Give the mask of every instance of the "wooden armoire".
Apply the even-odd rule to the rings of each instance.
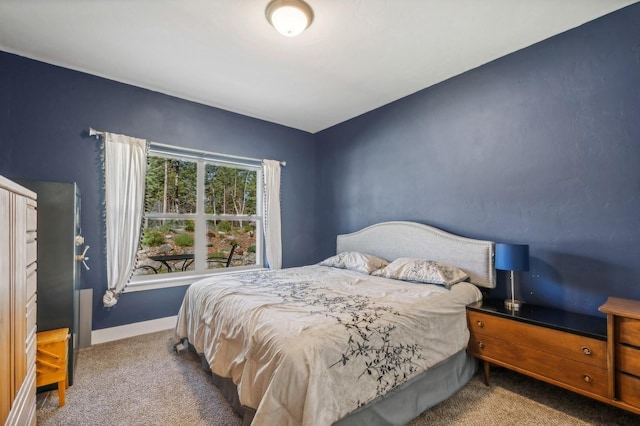
[[[36,425],[36,383],[35,379],[36,331],[37,310],[36,305],[37,274],[36,269],[37,247],[37,198],[35,193],[5,178],[0,175],[0,381],[0,425]]]

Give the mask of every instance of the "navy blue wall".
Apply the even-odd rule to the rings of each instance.
[[[530,244],[531,270],[522,275],[522,297],[525,301],[593,314],[609,295],[640,299],[640,4],[632,6],[507,56],[364,115],[316,134],[317,196],[316,200],[320,258],[330,255],[335,248],[334,236],[384,220],[412,220],[430,224],[461,235],[503,242]],[[504,298],[504,275],[500,274],[499,288],[492,293]]]
[[[68,182],[76,181],[82,192],[82,226],[86,241],[91,247],[89,252],[91,271],[83,271],[83,288],[94,288],[94,309],[93,330],[174,315],[180,306],[185,287],[140,292],[124,293],[115,308],[107,310],[102,307],[101,299],[106,287],[106,266],[104,228],[102,201],[103,197],[101,164],[99,158],[99,142],[87,136],[88,127],[134,136],[162,143],[235,155],[283,160],[288,164],[282,171],[282,209],[283,263],[285,267],[306,264],[315,259],[314,223],[314,158],[313,135],[303,132],[97,77],[0,52],[0,173],[6,177]]]
[[[523,300],[593,314],[609,294],[640,299],[640,218],[640,25],[640,5],[635,5],[496,61],[315,135],[283,127],[123,84],[0,52],[0,173],[6,177],[78,182],[83,194],[82,226],[91,251],[91,270],[84,274],[84,287],[94,288],[94,330],[176,314],[185,287],[123,294],[117,307],[107,312],[100,305],[106,282],[104,247],[98,143],[85,135],[89,126],[164,143],[231,154],[285,160],[282,189],[284,266],[308,264],[334,253],[335,235],[385,220],[416,220],[467,236],[498,241],[531,244],[531,270],[523,275]],[[504,297],[504,282],[493,293]]]

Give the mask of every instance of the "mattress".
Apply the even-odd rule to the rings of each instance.
[[[465,305],[481,299],[481,293],[474,285],[464,282],[454,285],[450,290],[437,285],[413,283],[371,276],[348,270],[315,265],[276,271],[258,271],[206,278],[191,285],[186,294],[178,316],[175,339],[187,338],[196,351],[203,355],[212,372],[218,376],[228,378],[236,385],[240,404],[255,409],[252,425],[329,425],[416,378],[425,371],[460,352],[466,347],[469,335],[465,317]]]

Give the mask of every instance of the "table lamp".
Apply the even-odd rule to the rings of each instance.
[[[527,271],[529,268],[529,245],[506,244],[496,243],[495,262],[495,269],[510,271],[510,279],[511,297],[505,300],[505,308],[514,312],[520,309],[521,302],[515,298],[515,271]]]

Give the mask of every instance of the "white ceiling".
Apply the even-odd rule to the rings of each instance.
[[[112,79],[314,133],[369,111],[473,68],[638,1],[630,0],[307,0],[316,14],[311,27],[298,38],[287,38],[278,34],[265,20],[265,9],[269,0],[0,0],[0,50]]]

